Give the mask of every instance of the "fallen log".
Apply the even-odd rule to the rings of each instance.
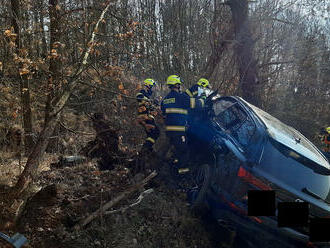
[[[74,227],[75,230],[80,230],[88,224],[107,210],[112,207],[120,201],[128,196],[146,184],[153,178],[157,175],[156,171],[153,171],[152,173],[140,182],[130,187],[130,188],[123,192],[113,199],[105,204],[99,209],[88,216],[87,218],[83,219],[77,224]]]

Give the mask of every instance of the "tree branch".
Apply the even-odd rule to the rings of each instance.
[[[119,195],[101,207],[101,208],[94,212],[86,218],[82,220],[76,225],[74,227],[75,230],[80,230],[88,224],[93,220],[99,216],[99,214],[107,210],[112,207],[120,201],[125,198],[129,195],[145,185],[146,184],[153,178],[158,174],[154,170],[151,174],[140,182],[134,185],[130,188]]]
[[[154,192],[154,190],[153,189],[150,189],[143,191],[139,196],[137,200],[137,201],[132,204],[119,209],[114,210],[105,212],[104,215],[107,215],[119,212],[122,212],[126,210],[139,204],[143,200],[145,195]]]

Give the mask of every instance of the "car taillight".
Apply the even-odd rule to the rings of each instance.
[[[272,190],[272,188],[268,185],[263,182],[254,176],[249,172],[246,170],[241,166],[239,169],[239,170],[237,175],[244,181],[258,188],[258,189],[265,190]]]
[[[247,215],[247,211],[245,209],[241,208],[232,202],[228,200],[222,195],[220,195],[220,197],[222,201],[223,202],[227,204],[231,209],[236,211],[240,213],[241,214],[246,216]]]
[[[226,198],[221,195],[220,196],[220,197],[224,203],[225,203],[233,210],[241,214],[242,215],[247,216],[250,218],[254,221],[260,224],[264,222],[259,218],[255,216],[248,216],[248,213],[246,210],[238,206],[232,202],[227,200]]]
[[[260,224],[263,222],[260,218],[253,216],[251,216],[253,220],[259,223]]]

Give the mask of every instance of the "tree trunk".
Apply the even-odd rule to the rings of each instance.
[[[202,77],[210,79],[214,72],[217,66],[220,62],[222,58],[222,55],[228,45],[234,37],[234,34],[233,27],[229,27],[229,29],[224,34],[222,38],[220,32],[222,28],[222,21],[219,17],[220,6],[219,2],[220,1],[214,0],[213,5],[214,3],[214,13],[212,22],[211,27],[211,54],[206,63],[203,69],[203,74],[201,75]]]
[[[39,7],[41,8],[39,12],[40,29],[41,33],[42,46],[41,49],[41,56],[42,58],[46,58],[47,56],[47,48],[46,33],[44,29],[45,24],[44,23],[44,14],[43,9],[44,11],[43,1],[41,0],[39,3]]]
[[[49,0],[49,4],[50,26],[50,44],[49,48],[50,54],[49,68],[49,72],[47,92],[47,98],[45,116],[45,125],[49,120],[49,116],[52,110],[52,101],[57,94],[57,90],[60,84],[61,59],[59,51],[60,49],[60,41],[61,35],[60,20],[61,14],[60,16],[59,0]]]
[[[22,104],[23,122],[25,149],[27,155],[34,145],[33,138],[33,133],[32,114],[30,102],[30,92],[28,74],[21,74],[18,69],[18,74],[20,78],[21,103]],[[21,56],[20,51],[21,47],[19,22],[20,18],[20,7],[19,0],[11,0],[12,18],[12,25],[17,36],[15,40],[16,49],[16,53],[19,57]],[[18,67],[22,68],[25,66],[20,62]]]
[[[37,174],[39,165],[45,151],[47,147],[49,138],[50,138],[58,122],[60,115],[58,114],[52,117],[40,134],[37,142],[29,156],[26,164],[24,170],[20,176],[18,182],[17,182],[13,191],[15,198],[27,188]]]
[[[261,105],[261,99],[259,89],[258,80],[257,61],[254,56],[253,51],[255,43],[252,37],[249,25],[248,18],[248,0],[229,0],[228,3],[231,9],[234,26],[236,42],[234,47],[234,51],[236,55],[237,60],[240,79],[239,81],[239,85],[241,92],[243,98],[253,104],[259,106]]]

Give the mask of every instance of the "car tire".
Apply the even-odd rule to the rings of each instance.
[[[193,203],[192,207],[194,208],[198,208],[202,206],[205,202],[205,199],[207,192],[208,191],[211,179],[211,170],[209,165],[208,164],[204,164],[195,169],[194,174],[194,178],[196,183],[198,187],[198,192],[196,197]]]

